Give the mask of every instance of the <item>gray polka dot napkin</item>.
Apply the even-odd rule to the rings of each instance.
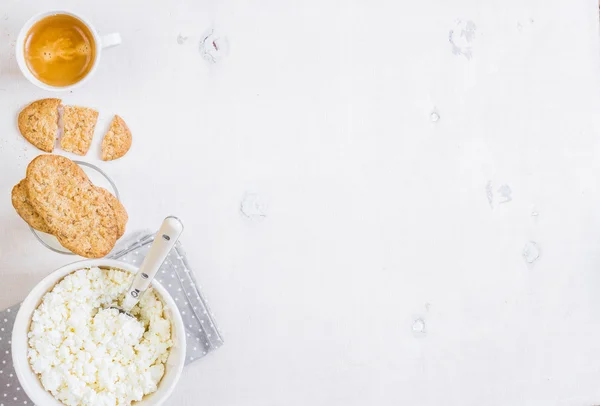
[[[156,278],[169,292],[176,302],[183,319],[186,328],[187,348],[186,365],[219,348],[223,343],[222,337],[214,321],[214,316],[209,309],[200,287],[197,283],[188,263],[186,255],[179,241],[170,253],[157,274]],[[10,353],[12,328],[16,314],[20,305],[15,305],[0,312],[0,406],[32,405],[31,401],[25,394],[19,384],[12,363],[12,358]],[[154,239],[154,233],[145,230],[121,241],[108,257],[139,266],[149,249]]]

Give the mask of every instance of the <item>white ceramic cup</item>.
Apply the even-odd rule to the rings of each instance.
[[[137,274],[138,268],[129,264],[115,260],[105,259],[96,259],[80,261],[64,266],[53,272],[36,285],[31,291],[21,305],[15,320],[12,333],[12,357],[16,375],[23,389],[35,405],[58,406],[64,405],[44,389],[38,376],[33,372],[28,359],[28,334],[33,312],[39,305],[43,296],[67,275],[77,270],[96,266],[103,267],[115,268]],[[166,307],[166,311],[171,320],[173,345],[166,363],[165,373],[158,385],[157,391],[144,397],[142,401],[134,403],[137,406],[157,406],[163,404],[173,391],[181,375],[184,366],[186,354],[186,333],[182,318],[175,302],[168,292],[155,278],[151,283]]]
[[[122,43],[120,34],[116,33],[100,36],[94,26],[86,19],[80,15],[66,10],[54,10],[41,13],[31,18],[22,28],[18,36],[16,43],[16,58],[20,69],[24,76],[32,83],[45,90],[54,91],[68,91],[80,86],[87,82],[94,74],[98,67],[103,49],[113,47]],[[92,34],[96,49],[96,56],[92,67],[86,76],[79,81],[71,85],[65,86],[52,86],[42,82],[34,76],[28,67],[25,58],[25,42],[27,34],[34,24],[46,17],[59,14],[68,15],[76,18],[86,25]]]

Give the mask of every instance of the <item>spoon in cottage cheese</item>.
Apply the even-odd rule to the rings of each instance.
[[[116,309],[120,312],[135,318],[130,312],[133,307],[138,303],[141,297],[151,284],[156,274],[183,231],[183,223],[176,217],[170,216],[165,218],[159,230],[156,235],[153,243],[126,293],[121,306],[114,304],[109,307]]]

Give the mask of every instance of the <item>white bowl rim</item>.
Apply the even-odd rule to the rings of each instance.
[[[22,303],[16,316],[11,338],[12,342],[11,354],[16,375],[23,390],[27,394],[34,404],[53,405],[63,405],[42,387],[38,377],[31,369],[27,355],[28,345],[27,335],[23,336],[22,331],[28,331],[32,313],[38,306],[44,294],[67,275],[78,270],[91,267],[110,267],[134,273],[138,271],[137,267],[117,260],[109,259],[94,259],[74,262],[57,269],[48,275],[33,288]],[[181,375],[185,363],[186,351],[186,336],[183,321],[175,302],[166,289],[157,281],[153,279],[152,286],[157,292],[167,307],[171,309],[171,321],[173,329],[178,332],[175,336],[174,340],[180,354],[178,361],[174,367],[174,374],[171,379],[173,383],[165,390],[154,392],[151,396],[152,405],[160,405],[166,401],[174,389]],[[146,399],[141,400],[133,405],[145,405]],[[36,378],[36,385],[32,381],[32,376]],[[47,284],[51,287],[44,288]]]

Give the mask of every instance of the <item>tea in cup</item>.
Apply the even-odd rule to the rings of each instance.
[[[72,13],[63,11],[54,11],[39,15],[31,19],[22,29],[17,42],[17,60],[22,73],[33,83],[47,90],[69,90],[76,86],[80,85],[92,76],[98,64],[102,48],[118,45],[122,42],[119,34],[113,34],[100,38],[95,29],[83,18]]]

